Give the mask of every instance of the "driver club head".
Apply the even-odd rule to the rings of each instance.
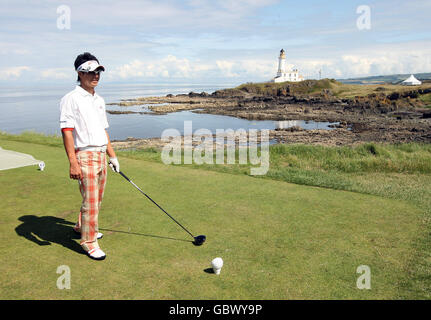
[[[206,236],[204,235],[200,235],[193,238],[195,239],[193,242],[194,245],[199,246],[203,244],[206,240]]]

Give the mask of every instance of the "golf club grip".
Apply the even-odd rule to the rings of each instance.
[[[137,189],[144,195],[160,209],[167,215],[175,222],[185,231],[194,238],[193,234],[190,232],[183,226],[174,218],[167,212],[161,207],[152,199],[145,193],[132,181],[123,173],[120,171],[118,172],[128,181]]]

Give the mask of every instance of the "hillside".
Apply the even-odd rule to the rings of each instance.
[[[215,91],[212,95],[218,97],[235,97],[233,96],[243,97],[260,95],[265,96],[279,96],[313,94],[318,93],[325,89],[334,89],[342,84],[333,79],[324,79],[322,80],[307,80],[300,82],[292,82],[272,83],[268,82],[260,83],[246,83],[234,88],[223,89]]]
[[[390,84],[397,84],[403,81],[408,78],[411,74],[394,74],[392,75],[383,75],[367,77],[354,78],[342,79],[337,79],[337,81],[348,84],[385,84],[383,83]],[[426,80],[431,81],[431,73],[417,73],[413,74],[417,79],[422,81]]]
[[[431,83],[425,83],[420,86],[407,86],[391,84],[370,84],[366,85],[342,83],[334,79],[323,79],[321,80],[307,80],[300,82],[294,82],[272,83],[268,82],[262,83],[249,83],[243,84],[237,87],[215,91],[211,96],[227,98],[231,97],[250,98],[254,96],[261,96],[276,97],[291,96],[302,97],[306,96],[313,97],[332,96],[340,99],[347,98],[352,99],[358,97],[364,97],[377,94],[381,95],[390,96],[395,93],[399,94],[401,98],[407,98],[407,96],[414,99],[424,95],[430,95],[431,91]]]

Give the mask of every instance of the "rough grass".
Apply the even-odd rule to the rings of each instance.
[[[63,142],[61,136],[55,135],[48,135],[42,134],[32,131],[25,131],[18,135],[9,134],[0,130],[0,140],[6,140],[22,142],[29,142],[31,143],[45,145],[58,147],[63,146]]]
[[[372,143],[366,143],[355,147],[330,147],[298,145],[276,145],[271,148],[271,158],[274,162],[274,164],[279,170],[286,166],[291,168],[321,170],[324,171],[336,171],[344,173],[385,172],[389,173],[393,172],[398,173],[423,173],[427,174],[431,173],[431,145],[427,144],[403,144],[387,145]]]
[[[431,108],[431,93],[423,95],[422,94],[419,98],[425,105],[425,107],[430,108]]]

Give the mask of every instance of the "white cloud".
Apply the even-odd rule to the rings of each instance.
[[[106,78],[109,80],[130,79],[135,79],[139,78],[143,80],[154,78],[163,80],[176,79],[188,79],[203,80],[232,78],[243,79],[253,79],[250,81],[263,81],[268,80],[275,75],[277,66],[276,61],[268,61],[257,59],[232,59],[209,61],[193,60],[185,58],[179,58],[173,55],[168,55],[157,60],[144,61],[137,59],[117,67],[107,74]]]
[[[278,60],[275,59],[271,60],[249,59],[245,59],[238,62],[238,69],[242,70],[248,76],[255,78],[260,78],[265,79],[274,77],[277,71],[278,65]],[[289,64],[287,66],[292,68],[294,66]]]
[[[27,66],[17,66],[15,67],[9,67],[0,69],[0,80],[13,80],[21,77],[22,73],[25,71],[29,71],[31,68]]]
[[[187,79],[204,76],[205,73],[211,69],[210,65],[201,63],[198,61],[193,61],[193,62],[186,58],[178,58],[173,55],[168,55],[160,59],[143,61],[138,59],[132,61],[115,68],[108,75],[108,79],[113,80],[117,78],[125,79],[136,78],[161,78],[165,79],[169,78],[174,79],[185,78]]]
[[[41,71],[41,74],[42,78],[51,79],[61,80],[62,79],[70,79],[77,75],[75,74],[74,76],[75,71],[71,70],[71,68],[50,68],[52,69],[48,69]]]
[[[274,77],[277,70],[277,61],[273,60],[253,59],[240,59],[206,60],[182,58],[170,54],[159,59],[149,60],[145,60],[136,59],[122,65],[112,68],[112,71],[107,71],[105,78],[112,81],[117,80],[160,80],[162,81],[188,79],[186,80],[207,81],[215,80],[222,81],[226,79],[237,79],[237,81],[265,81]]]
[[[415,43],[411,42],[407,45],[401,46],[393,44],[370,46],[365,47],[360,50],[351,51],[347,50],[334,54],[329,57],[321,59],[317,58],[299,59],[294,62],[298,68],[306,77],[313,78],[317,78],[319,70],[322,70],[322,77],[337,78],[363,77],[370,76],[391,74],[429,72],[431,71],[431,46],[421,42]]]
[[[343,74],[348,74],[352,76],[363,76],[402,73],[406,73],[429,72],[431,69],[431,61],[430,56],[431,52],[431,48],[426,48],[413,50],[407,46],[403,48],[389,47],[385,50],[370,48],[367,53],[351,53],[341,56],[340,62],[340,66],[343,70]]]
[[[217,59],[216,64],[218,68],[224,76],[229,78],[234,77],[238,77],[239,75],[238,73],[232,72],[232,68],[233,68],[235,63],[230,61],[222,60],[218,60]]]
[[[146,60],[135,59],[128,63],[112,68],[112,71],[108,71],[105,77],[108,80],[159,80],[163,81],[176,80],[196,80],[194,81],[233,79],[240,82],[259,82],[268,81],[276,75],[278,63],[277,58],[232,58],[208,60],[202,61],[198,59],[182,58],[170,54],[158,59]],[[355,51],[342,53],[326,58],[302,58],[298,59],[292,58],[287,61],[287,69],[297,69],[307,79],[318,79],[320,70],[323,78],[342,78],[401,73],[410,73],[425,72],[431,70],[431,50],[416,51],[412,53],[407,50],[390,50],[386,53],[379,48],[366,48],[361,52]]]
[[[226,54],[223,59],[211,58],[186,58],[168,54],[155,59],[133,59],[121,65],[105,64],[107,71],[103,74],[103,78],[108,81],[157,81],[166,82],[173,81],[204,82],[233,80],[239,83],[268,81],[276,75],[278,62],[276,53],[273,57],[253,55],[248,57],[240,56],[230,57]],[[412,51],[409,47],[400,48],[395,45],[391,47],[384,45],[364,48],[360,50],[342,51],[325,58],[301,57],[297,58],[293,55],[287,62],[287,69],[296,68],[307,79],[318,79],[320,69],[322,78],[344,78],[401,73],[411,73],[426,72],[431,70],[431,48],[415,44]],[[20,78],[23,72],[30,71],[38,78],[49,80],[69,80],[75,77],[74,72],[71,68],[62,68],[36,69],[25,66],[1,68],[0,80],[8,80]]]

